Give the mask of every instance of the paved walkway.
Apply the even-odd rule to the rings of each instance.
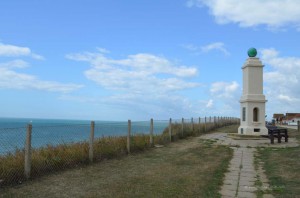
[[[255,191],[260,190],[266,190],[270,188],[268,182],[266,175],[265,175],[261,164],[260,163],[257,170],[255,170],[254,165],[254,154],[256,150],[255,146],[256,147],[293,147],[298,146],[297,140],[290,138],[288,143],[283,142],[281,143],[270,144],[270,140],[266,139],[252,140],[235,140],[229,137],[228,137],[226,133],[216,133],[212,134],[206,134],[200,137],[206,139],[213,139],[217,140],[217,144],[228,145],[234,150],[234,154],[229,167],[228,171],[225,176],[224,183],[220,192],[223,198],[232,198],[236,197],[241,198],[257,198]],[[266,198],[271,198],[274,197],[270,194],[264,194],[263,197]],[[256,186],[256,181],[262,182],[262,186]]]

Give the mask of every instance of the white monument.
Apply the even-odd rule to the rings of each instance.
[[[248,55],[249,57],[244,64],[242,68],[243,72],[243,95],[241,96],[240,103],[241,120],[239,130],[238,128],[238,133],[242,135],[253,135],[257,136],[264,135],[268,135],[268,130],[265,126],[265,104],[267,101],[263,93],[263,67],[262,63],[259,59],[255,57],[257,53],[256,48],[250,48],[248,51]]]

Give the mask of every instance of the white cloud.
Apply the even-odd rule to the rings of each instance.
[[[31,57],[37,60],[44,60],[46,59],[42,56],[34,53],[31,53]]]
[[[0,63],[0,89],[33,89],[49,91],[56,92],[61,92],[65,93],[73,91],[82,87],[84,87],[82,85],[72,84],[73,83],[67,84],[61,83],[53,81],[44,81],[39,79],[35,76],[22,73],[14,71],[15,68],[20,69],[28,67],[29,65],[28,63],[22,60],[15,60],[8,62],[4,63]]]
[[[73,54],[67,55],[67,58],[79,61],[87,61],[92,67],[84,72],[85,76],[90,80],[94,81],[102,87],[112,90],[126,91],[137,94],[150,93],[164,93],[171,91],[176,91],[188,88],[199,86],[199,84],[185,80],[186,77],[192,77],[197,75],[197,69],[194,67],[188,67],[183,65],[177,66],[165,58],[149,54],[140,54],[130,55],[124,59],[112,59],[98,53],[84,53],[80,54]]]
[[[192,51],[199,51],[200,49],[201,48],[197,46],[192,44],[186,44],[181,46],[184,47],[184,48],[189,50]]]
[[[262,59],[269,64],[274,68],[280,70],[280,72],[286,73],[287,72],[291,73],[292,72],[298,72],[294,70],[296,70],[300,69],[300,58],[296,57],[279,57],[279,52],[276,50],[272,48],[268,49],[265,49],[261,50],[262,54]]]
[[[205,46],[201,47],[201,50],[204,52],[208,52],[214,50],[218,50],[222,52],[226,55],[229,55],[229,53],[224,46],[224,43],[220,42],[215,42],[217,43],[212,43]]]
[[[207,102],[206,107],[209,108],[213,107],[213,100],[211,99]]]
[[[104,48],[99,48],[98,46],[97,50],[101,53],[110,53],[110,51]]]
[[[195,45],[191,44],[183,45],[183,47],[191,51],[198,53],[206,53],[212,51],[219,51],[223,53],[223,54],[227,56],[230,55],[230,54],[226,48],[225,47],[224,43],[220,42],[215,42],[213,43],[212,43],[199,47]]]
[[[197,6],[199,7],[206,6],[209,8],[210,12],[216,19],[217,23],[221,24],[232,23],[236,23],[243,27],[250,27],[260,25],[265,25],[271,28],[275,28],[282,27],[289,25],[293,25],[294,27],[299,28],[300,22],[300,8],[298,0],[254,0],[250,1],[236,0],[190,0],[186,2],[188,7]]]
[[[30,56],[35,59],[42,60],[44,59],[44,57],[40,55],[33,53],[32,52],[29,47],[23,47],[12,45],[0,43],[0,56],[14,57],[25,56]]]
[[[198,71],[196,67],[178,64],[171,61],[164,57],[145,53],[140,53],[126,56],[125,58],[119,59],[110,58],[106,54],[97,52],[95,53],[88,52],[75,54],[70,54],[66,56],[68,59],[87,62],[91,67],[84,72],[85,77],[94,82],[112,94],[94,100],[102,104],[111,105],[112,108],[120,108],[125,109],[129,112],[135,111],[141,114],[163,118],[171,116],[181,116],[186,115],[191,116],[199,107],[195,107],[193,102],[186,97],[181,95],[180,91],[200,86],[200,83],[192,81],[193,77],[197,76]]]
[[[0,63],[0,68],[25,68],[29,66],[30,65],[26,62],[22,60],[18,59],[16,60],[10,61],[8,62]]]
[[[31,51],[30,49],[26,47],[22,47],[11,45],[7,45],[0,43],[0,56],[25,56],[30,55]]]
[[[270,107],[270,114],[277,112],[281,112],[283,113],[288,112],[300,111],[300,109],[296,108],[300,106],[300,88],[300,57],[282,57],[276,49],[271,48],[267,49],[261,49],[262,59],[263,63],[268,67],[268,71],[264,72],[264,76],[266,96],[268,100],[268,104],[266,105]]]
[[[230,83],[226,82],[218,82],[212,83],[210,90],[210,91],[213,96],[225,98],[234,98],[235,95],[238,90],[239,86],[240,85],[236,82],[234,81]]]
[[[15,59],[7,62],[0,62],[0,89],[34,89],[54,92],[58,92],[67,93],[83,87],[82,85],[75,84],[71,83],[67,84],[53,81],[47,81],[41,80],[36,76],[23,73],[15,71],[15,69],[23,69],[29,67],[29,63],[23,60],[19,59]],[[12,45],[0,43],[0,57],[15,57],[28,56],[40,60],[45,59],[41,56],[32,52],[28,47],[23,47]]]
[[[212,83],[210,88],[210,92],[213,102],[213,106],[217,114],[222,116],[227,115],[239,115],[239,99],[241,95],[241,92],[239,84],[235,81],[230,82],[226,82],[220,81],[221,82],[216,82]]]
[[[289,97],[290,96],[279,94],[278,99],[283,101],[284,102],[291,102],[294,100]]]

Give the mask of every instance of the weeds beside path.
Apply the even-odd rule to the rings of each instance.
[[[299,170],[300,164],[300,146],[296,147],[290,148],[261,148],[258,150],[260,160],[264,162],[264,169],[266,170],[266,174],[270,182],[270,189],[267,189],[276,197],[300,197],[300,168]],[[288,129],[289,138],[290,137],[296,138],[300,142],[300,134],[297,130],[293,129]]]
[[[222,184],[222,180],[232,155],[232,151],[229,147],[213,145],[211,140],[203,140],[197,137],[193,137],[173,143],[161,148],[155,148],[139,154],[132,155],[118,159],[104,161],[87,167],[69,170],[36,179],[19,186],[4,189],[0,189],[0,197],[220,197],[218,192]]]

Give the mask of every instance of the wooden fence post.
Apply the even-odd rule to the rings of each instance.
[[[206,117],[205,115],[204,124],[204,131],[205,133],[207,129],[206,126]]]
[[[128,120],[128,127],[127,142],[127,151],[129,155],[130,153],[130,145],[131,131],[131,120]]]
[[[171,143],[172,140],[172,120],[170,117],[169,124],[169,137]]]
[[[153,120],[151,117],[150,124],[150,145],[152,148],[153,144]]]
[[[181,130],[182,136],[183,138],[184,132],[184,118],[182,118],[182,121],[181,126],[182,124]]]
[[[191,124],[192,132],[194,132],[194,127],[193,116],[191,119]]]
[[[93,121],[91,121],[90,132],[89,147],[89,158],[90,162],[93,162],[94,155],[93,154],[93,148],[94,136],[95,122]]]
[[[214,128],[216,128],[217,127],[216,116],[213,117],[214,121]]]
[[[28,124],[27,127],[26,139],[25,146],[25,162],[24,167],[25,175],[26,179],[29,179],[31,174],[31,140],[32,128],[32,124]]]
[[[198,125],[199,129],[199,133],[201,133],[201,118],[199,116]]]

